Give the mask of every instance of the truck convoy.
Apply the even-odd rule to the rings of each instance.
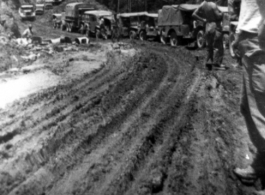
[[[117,14],[117,17],[120,28],[120,35],[123,37],[128,37],[131,39],[138,38],[141,40],[145,40],[149,38],[160,40],[163,44],[169,43],[173,48],[185,40],[196,43],[194,44],[199,48],[203,48],[206,44],[204,37],[205,31],[205,24],[192,18],[192,14],[199,5],[191,4],[180,4],[178,5],[165,5],[157,13],[139,12],[123,13]],[[106,39],[106,38],[110,37],[111,33],[112,25],[114,21],[114,16],[111,11],[99,10],[92,4],[75,2],[76,3],[69,3],[65,6],[65,10],[64,14],[53,14],[54,28],[60,28],[69,32],[77,31],[83,34],[92,35]],[[231,29],[230,17],[228,11],[228,7],[225,7],[217,6],[224,14],[222,23],[224,38],[224,44],[226,47],[229,43],[229,32]],[[104,21],[104,29],[100,27],[100,20],[102,17]]]

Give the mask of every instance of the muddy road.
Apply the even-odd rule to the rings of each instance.
[[[128,195],[167,194],[201,194],[210,195],[251,194],[254,188],[242,186],[234,175],[232,171],[235,166],[244,165],[250,162],[254,150],[247,139],[244,123],[239,111],[241,76],[240,70],[231,68],[227,71],[219,72],[205,70],[200,59],[204,56],[204,51],[189,51],[183,47],[172,48],[155,43],[141,43],[137,42],[132,45],[137,51],[133,57],[124,56],[118,52],[112,51],[108,53],[107,62],[100,68],[75,80],[71,80],[66,84],[49,88],[20,100],[0,112],[0,194],[43,195],[70,195],[84,194],[99,195],[124,194]],[[231,59],[226,56],[225,62],[229,63]],[[247,153],[250,159],[244,158]],[[253,149],[250,153],[249,148]],[[197,61],[195,56],[199,57]]]

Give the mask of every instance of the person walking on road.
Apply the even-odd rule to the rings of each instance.
[[[223,57],[224,53],[223,41],[222,28],[221,24],[223,16],[223,13],[219,10],[217,5],[209,0],[204,0],[196,10],[194,11],[192,16],[196,19],[205,23],[206,25],[206,31],[205,35],[206,39],[208,52],[206,60],[206,65],[210,59],[212,63],[214,63],[217,67],[221,68],[225,68],[222,64]],[[215,56],[214,53],[214,49],[216,49],[217,50]]]
[[[265,0],[241,0],[241,9],[236,33],[237,33],[236,39],[232,49],[236,50],[242,60],[244,77],[243,84],[243,89],[241,107],[241,112],[245,119],[250,138],[257,150],[257,154],[252,164],[243,169],[237,167],[234,171],[236,175],[240,178],[242,182],[253,183],[260,175],[258,174],[264,174],[265,168],[264,160],[265,158]],[[256,194],[261,194],[265,195],[265,191],[261,191]]]

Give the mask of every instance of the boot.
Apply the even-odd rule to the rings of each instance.
[[[257,178],[256,171],[250,166],[248,166],[248,167],[244,169],[236,168],[234,171],[234,172],[240,179],[247,180],[256,180]]]

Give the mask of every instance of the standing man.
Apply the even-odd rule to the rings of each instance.
[[[206,23],[206,35],[205,33],[207,45],[208,53],[206,61],[206,64],[210,59],[212,63],[214,63],[217,67],[224,68],[222,62],[224,53],[223,42],[222,28],[221,24],[223,17],[223,13],[218,9],[217,5],[209,0],[204,0],[201,4],[194,12],[192,16],[196,19],[205,23]],[[215,55],[214,57],[214,49],[218,49]]]
[[[234,49],[237,50],[242,60],[244,71],[243,95],[241,105],[241,111],[245,119],[250,137],[251,140],[257,149],[257,154],[253,163],[245,169],[236,168],[234,172],[242,181],[254,182],[257,177],[259,177],[259,173],[264,174],[265,166],[264,162],[265,156],[265,26],[265,0],[242,0],[236,39],[234,45]],[[257,193],[265,195],[265,191]]]

